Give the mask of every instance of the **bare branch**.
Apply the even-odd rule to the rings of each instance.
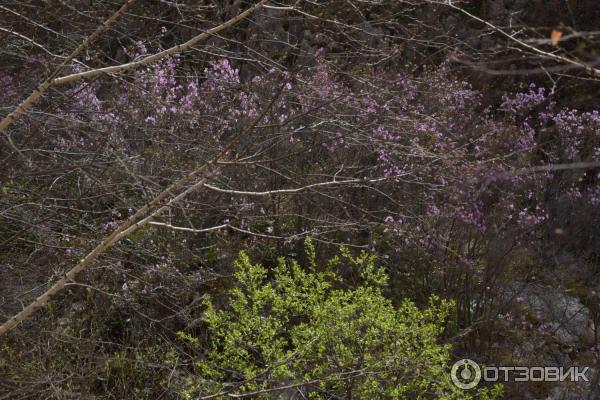
[[[554,60],[555,61],[572,65],[582,69],[587,73],[593,77],[600,78],[600,70],[582,62],[562,56],[544,51],[524,41],[519,39],[493,24],[468,12],[464,9],[455,5],[450,1],[446,2],[439,2],[439,4],[443,4],[450,7],[483,24],[514,42],[527,49],[545,58]]]
[[[336,181],[336,180],[312,184],[301,187],[288,189],[283,189],[259,192],[232,190],[224,189],[208,184],[204,184],[205,187],[214,191],[230,194],[252,196],[268,196],[276,194],[290,194],[299,193],[313,188],[347,184],[364,183],[374,183],[392,179],[397,177],[384,177],[386,178],[364,179],[352,179]]]
[[[189,194],[202,187],[210,177],[214,176],[222,168],[216,164],[229,154],[256,126],[265,116],[281,93],[281,89],[272,99],[265,109],[257,116],[253,123],[240,133],[232,138],[228,145],[209,161],[194,171],[179,179],[142,207],[132,216],[122,224],[99,244],[50,288],[17,314],[0,326],[0,335],[6,333],[31,315],[38,309],[47,303],[51,297],[59,292],[82,271],[88,266],[102,253],[120,240],[151,221],[151,219],[170,208],[174,204]],[[195,184],[174,197],[165,205],[153,211],[164,200],[194,180],[197,180]]]
[[[104,74],[118,73],[152,63],[171,55],[178,54],[190,48],[199,42],[225,29],[234,25],[245,18],[265,4],[267,0],[261,0],[261,1],[235,17],[216,27],[212,28],[207,31],[202,33],[183,43],[133,62],[103,68],[95,69],[79,73],[68,75],[54,80],[52,84],[61,85],[71,83],[82,79],[89,78]]]
[[[134,4],[137,0],[127,0],[120,9],[115,12],[74,50],[62,62],[46,80],[45,80],[24,100],[18,105],[14,111],[9,114],[0,121],[0,131],[4,131],[33,105],[45,92],[52,85],[55,78],[59,75],[69,62],[90,45],[90,43],[111,26],[130,6]]]

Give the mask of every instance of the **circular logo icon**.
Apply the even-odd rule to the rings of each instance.
[[[451,378],[453,382],[458,388],[465,389],[471,389],[478,385],[482,376],[481,369],[477,363],[469,359],[463,359],[456,362],[451,369]]]

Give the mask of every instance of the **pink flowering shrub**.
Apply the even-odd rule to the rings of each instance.
[[[512,254],[518,255],[552,242],[555,229],[570,230],[570,214],[581,209],[580,216],[597,222],[600,199],[597,169],[555,171],[534,169],[541,165],[600,161],[600,116],[597,111],[582,112],[560,108],[543,88],[532,86],[515,93],[507,93],[496,106],[483,105],[484,94],[452,76],[446,65],[417,74],[373,68],[362,72],[361,79],[335,71],[323,55],[318,55],[308,72],[294,75],[272,69],[244,79],[233,61],[225,59],[208,62],[201,74],[190,72],[183,57],[172,57],[133,72],[105,87],[96,81],[81,83],[68,91],[62,107],[66,121],[50,146],[67,163],[95,158],[113,166],[107,174],[112,185],[128,185],[127,197],[138,204],[151,192],[203,164],[216,151],[227,145],[231,137],[251,125],[275,96],[274,103],[238,151],[266,161],[241,168],[225,166],[218,180],[223,187],[258,192],[329,180],[334,176],[369,180],[364,186],[330,195],[325,192],[298,193],[294,200],[276,204],[270,198],[206,193],[196,194],[170,216],[184,225],[191,217],[199,227],[231,223],[242,229],[280,236],[311,235],[329,242],[364,244],[385,255],[398,289],[416,293],[440,292],[456,299],[465,322],[477,317],[491,294],[490,287],[513,273]],[[114,229],[122,218],[114,211],[131,207],[112,197],[103,203],[95,223],[104,231]],[[127,54],[133,59],[148,53],[144,45]],[[598,234],[588,222],[585,235],[594,239]],[[192,246],[189,242],[179,241],[178,246]],[[248,242],[257,244],[257,237],[249,237]],[[193,204],[212,204],[211,209]],[[324,228],[326,222],[335,228]]]

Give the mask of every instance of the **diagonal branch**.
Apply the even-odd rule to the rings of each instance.
[[[137,0],[127,0],[125,4],[105,22],[62,62],[56,70],[31,93],[29,97],[19,104],[15,110],[4,118],[0,123],[0,131],[3,131],[30,108],[47,90],[50,86],[62,85],[104,74],[116,73],[137,68],[154,62],[171,55],[180,53],[188,49],[197,43],[225,29],[234,25],[245,18],[265,4],[268,0],[262,0],[238,15],[220,25],[210,29],[202,33],[183,43],[133,62],[102,68],[94,69],[57,78],[57,77],[67,64],[71,60],[88,46],[90,42],[110,26],[132,4]]]
[[[33,39],[18,32],[12,29],[8,29],[3,27],[0,27],[0,31],[4,32],[11,35],[15,36],[27,42],[40,49],[51,56],[58,58],[64,58],[64,56],[61,56],[53,53],[41,44],[37,42]]]
[[[61,62],[61,64],[24,100],[18,105],[14,111],[9,114],[0,121],[0,131],[4,131],[32,106],[53,84],[55,79],[67,65],[70,61],[88,47],[90,43],[111,26],[130,6],[134,4],[137,0],[126,0],[122,7],[118,10],[101,25]],[[12,143],[9,136],[7,140]]]
[[[30,316],[38,309],[46,304],[52,296],[58,293],[82,271],[92,263],[97,257],[116,243],[139,228],[149,223],[152,219],[168,209],[189,194],[204,186],[207,181],[218,173],[222,167],[217,163],[230,154],[235,147],[240,143],[242,139],[249,135],[269,111],[282,92],[283,84],[265,108],[247,128],[232,138],[228,145],[210,160],[199,168],[176,181],[142,207],[100,243],[75,266],[45,292],[16,315],[0,325],[0,335],[5,334]],[[186,184],[196,181],[190,187],[177,194]],[[170,196],[174,196],[165,205],[159,205]],[[255,142],[257,136],[251,143]]]
[[[58,85],[66,84],[83,79],[93,77],[104,74],[118,73],[152,63],[168,56],[180,53],[190,48],[199,42],[225,29],[234,25],[245,18],[252,13],[263,6],[267,0],[262,0],[235,17],[216,27],[210,29],[202,33],[183,43],[133,62],[86,71],[69,75],[55,79],[53,84]]]

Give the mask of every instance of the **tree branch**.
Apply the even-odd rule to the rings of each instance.
[[[231,190],[221,188],[208,184],[204,184],[204,187],[218,192],[230,194],[250,196],[268,196],[276,194],[291,194],[303,192],[303,191],[319,187],[333,186],[338,185],[360,183],[371,183],[380,182],[386,180],[392,179],[395,177],[382,177],[384,178],[366,179],[350,179],[337,181],[337,180],[316,183],[296,188],[275,190],[259,192]]]
[[[450,1],[445,2],[437,2],[440,4],[446,5],[485,25],[521,46],[545,58],[551,59],[555,61],[572,65],[582,69],[591,76],[596,78],[600,78],[600,69],[595,68],[582,62],[558,55],[547,52],[522,40],[519,39],[493,24],[468,12],[464,9],[455,5]]]
[[[89,78],[104,74],[118,73],[152,63],[168,56],[180,53],[190,48],[197,43],[225,29],[234,25],[245,18],[252,13],[265,4],[267,0],[261,0],[256,4],[235,17],[216,27],[212,28],[207,31],[202,33],[183,43],[133,62],[102,68],[90,70],[65,76],[54,80],[53,84],[60,85],[71,83],[82,79]]]
[[[151,221],[151,219],[170,208],[177,202],[204,185],[206,181],[218,172],[222,168],[217,163],[229,154],[240,142],[243,138],[247,136],[266,115],[280,95],[283,87],[278,92],[266,107],[246,129],[232,138],[228,145],[209,161],[199,168],[176,181],[146,204],[108,236],[89,253],[74,267],[45,292],[21,311],[0,326],[0,335],[6,333],[30,316],[38,309],[47,303],[51,297],[59,292],[82,271],[88,266],[102,253],[120,240]],[[164,200],[195,180],[197,182],[174,197],[163,206],[153,211]]]
[[[113,14],[75,49],[61,63],[29,96],[18,105],[14,111],[9,114],[0,121],[0,131],[4,131],[31,107],[46,91],[54,83],[54,79],[59,75],[69,62],[89,46],[91,42],[111,26],[130,6],[134,4],[137,0],[126,0],[122,7]]]

